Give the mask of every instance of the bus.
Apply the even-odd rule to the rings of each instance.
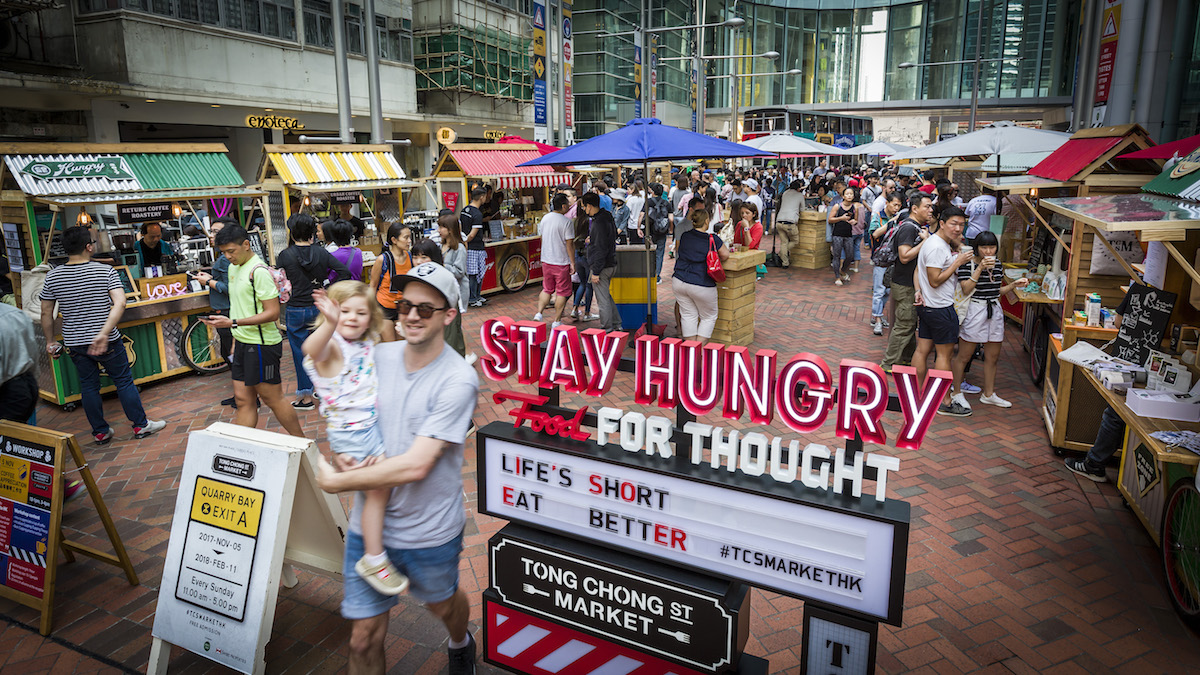
[[[773,133],[789,133],[846,149],[873,141],[873,119],[869,117],[801,110],[798,106],[751,107],[744,112],[742,141]]]

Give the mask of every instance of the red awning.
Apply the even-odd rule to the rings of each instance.
[[[1200,135],[1194,136],[1118,156],[1122,159],[1170,159],[1174,156],[1184,157],[1200,147]]]
[[[1072,180],[1077,174],[1123,140],[1124,136],[1070,139],[1041,162],[1032,168],[1028,173],[1035,176],[1062,181]]]
[[[499,144],[524,144],[536,146],[539,152],[543,156],[552,152],[556,152],[562,148],[544,143],[525,139],[519,136],[508,135],[503,137],[495,142]]]
[[[542,157],[539,151],[533,148],[521,149],[506,149],[502,145],[493,150],[449,150],[452,159],[467,177],[504,179],[523,178],[537,178],[536,184],[553,185],[559,182],[570,182],[567,174],[557,172],[550,166],[521,167],[517,164]]]

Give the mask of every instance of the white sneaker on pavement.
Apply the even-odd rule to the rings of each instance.
[[[985,404],[992,405],[1003,408],[1008,408],[1012,407],[1012,403],[1004,399],[993,393],[991,396],[984,395],[979,398],[980,403]]]
[[[141,439],[153,434],[164,429],[166,425],[165,421],[161,421],[148,420],[146,426],[142,427],[134,427],[134,438]]]
[[[542,321],[543,319],[543,315],[540,311],[533,316],[533,320],[536,321]]]
[[[960,392],[953,395],[951,399],[951,403],[957,403],[964,408],[968,410],[972,409],[965,396],[962,392]]]

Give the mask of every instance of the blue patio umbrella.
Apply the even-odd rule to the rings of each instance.
[[[648,163],[654,161],[738,158],[745,157],[774,157],[775,153],[766,152],[747,146],[663,124],[657,118],[635,118],[621,128],[518,165],[522,166],[608,164],[622,164],[643,163],[643,175],[648,177]],[[646,238],[647,268],[647,307],[646,330],[650,332],[652,325],[652,312],[649,299],[653,289],[653,264],[649,238]]]

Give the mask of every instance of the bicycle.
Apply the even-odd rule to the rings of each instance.
[[[198,374],[208,375],[226,372],[230,367],[228,361],[221,355],[220,340],[217,330],[200,321],[197,317],[189,317],[191,324],[186,328],[178,345],[178,353],[182,361]]]

